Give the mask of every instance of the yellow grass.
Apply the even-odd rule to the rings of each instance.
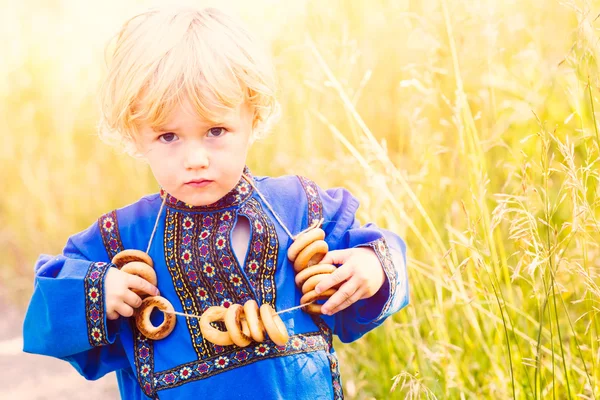
[[[412,304],[368,336],[350,345],[338,346],[347,398],[468,398],[592,398],[600,396],[599,241],[599,137],[595,111],[599,111],[599,4],[585,1],[397,0],[277,1],[225,2],[226,8],[237,11],[271,46],[279,73],[284,116],[269,138],[253,147],[248,165],[258,175],[304,174],[326,187],[343,184],[361,199],[360,217],[400,233],[408,242]],[[158,188],[146,166],[101,144],[94,133],[98,117],[94,94],[103,72],[103,48],[109,37],[132,11],[153,3],[110,0],[102,3],[30,0],[25,2],[3,1],[0,19],[0,130],[0,179],[4,194],[0,200],[0,291],[22,306],[30,294],[33,264],[39,252],[58,253],[69,235],[90,225],[99,214],[132,202]]]

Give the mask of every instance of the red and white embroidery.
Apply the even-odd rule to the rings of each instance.
[[[270,348],[268,345],[264,344],[258,344],[255,348],[255,353],[260,356],[263,356],[267,354]]]
[[[150,370],[150,366],[147,364],[143,364],[140,369],[140,376],[141,374],[144,378],[145,377],[149,374]]]
[[[187,230],[192,229],[194,225],[194,224],[193,220],[189,217],[185,217],[182,223],[183,228]]]
[[[241,285],[242,281],[241,277],[239,275],[233,274],[230,277],[230,281],[233,285],[237,287]]]
[[[221,356],[215,360],[215,366],[218,368],[225,368],[229,363],[229,359],[226,357]]]
[[[97,302],[99,297],[100,296],[99,291],[96,287],[91,287],[88,293],[89,300],[92,302]]]
[[[99,346],[107,343],[106,337],[105,314],[104,304],[100,299],[103,294],[104,276],[112,264],[108,264],[103,262],[91,263],[84,279],[84,290],[86,317],[88,340],[91,346]]]
[[[102,226],[103,224],[103,229],[107,232],[112,232],[114,228],[114,220],[110,217],[108,217],[103,221]]]
[[[209,277],[213,277],[215,274],[215,269],[213,265],[209,263],[205,263],[203,267],[204,273]]]
[[[180,372],[179,376],[183,379],[185,380],[192,376],[192,372],[191,368],[187,367],[184,367]]]

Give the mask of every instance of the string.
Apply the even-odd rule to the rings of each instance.
[[[286,309],[283,310],[275,313],[274,315],[277,315],[285,313],[308,306],[308,305],[313,303],[315,301],[313,301],[297,306]]]
[[[149,252],[157,227],[163,209],[165,205],[167,196],[165,195],[158,213],[149,241],[146,251],[146,254],[149,254]]]
[[[252,180],[246,174],[242,174],[242,175],[251,186],[252,186],[259,196],[263,201],[272,214],[291,239],[294,240],[294,236],[292,234],[281,220],[277,214],[273,209],[270,204],[265,198],[255,185]]]
[[[257,188],[252,179],[245,174],[242,174],[243,178],[250,184],[259,196],[275,218],[280,225],[285,231],[292,240],[296,240],[296,237],[304,233],[317,227],[320,227],[324,220],[322,217],[320,220],[314,220],[312,224],[306,229],[302,231],[296,235],[293,235],[282,221],[278,215],[273,209],[269,202],[266,199],[258,188]]]
[[[182,316],[188,318],[196,318],[200,320],[201,316],[193,314],[190,314],[174,311],[161,310],[162,312],[166,314],[170,314]],[[309,305],[313,303],[314,302],[310,302],[301,305],[282,310],[272,315],[277,315],[285,313],[290,312],[297,309],[302,308]]]

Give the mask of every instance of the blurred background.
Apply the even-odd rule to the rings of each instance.
[[[303,174],[324,187],[346,186],[361,200],[360,217],[402,234],[408,245],[411,305],[354,344],[337,345],[347,399],[414,399],[600,398],[600,361],[599,144],[598,122],[600,2],[520,0],[310,0],[203,1],[239,15],[270,46],[278,72],[283,116],[268,138],[253,146],[248,164],[255,175]],[[101,143],[95,134],[99,115],[95,96],[105,69],[103,49],[127,17],[158,3],[145,1],[1,0],[0,32],[0,220],[0,398],[117,398],[114,375],[92,383],[86,382],[66,363],[20,353],[21,320],[32,290],[33,266],[40,253],[59,254],[69,235],[88,227],[102,214],[158,190],[147,166]]]

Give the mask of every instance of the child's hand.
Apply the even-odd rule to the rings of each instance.
[[[137,276],[121,271],[116,268],[109,268],[106,274],[105,281],[105,296],[107,318],[111,320],[119,319],[119,315],[129,317],[133,315],[134,309],[139,307],[142,303],[142,299],[130,289],[137,289],[154,296],[159,294],[158,289],[153,285],[147,281]]]
[[[327,254],[320,263],[324,263],[341,265],[339,268],[321,281],[315,288],[317,293],[321,293],[334,286],[342,283],[337,292],[330,297],[321,308],[323,314],[331,315],[344,309],[359,300],[368,298],[374,295],[381,287],[385,280],[385,275],[380,262],[374,251],[371,248],[365,247],[331,251]]]

